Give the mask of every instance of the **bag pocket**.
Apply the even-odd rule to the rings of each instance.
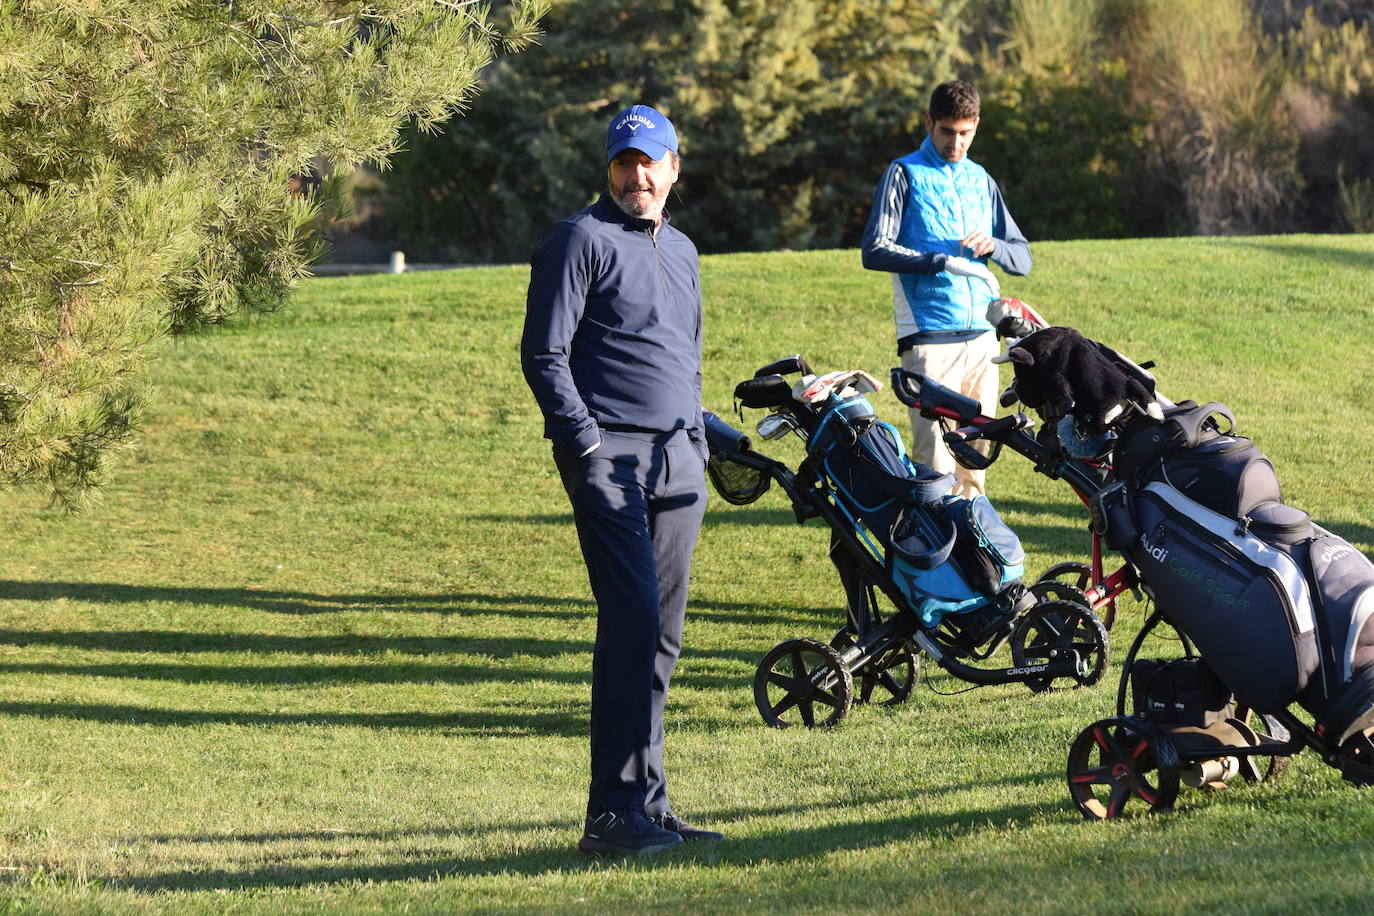
[[[1374,566],[1362,552],[1340,537],[1323,531],[1322,536],[1312,542],[1308,555],[1316,597],[1329,646],[1330,682],[1333,687],[1349,680],[1359,668],[1374,659]]]
[[[1167,661],[1160,659],[1138,659],[1132,665],[1130,673],[1134,712],[1159,723],[1204,728],[1236,716],[1234,697],[1202,658],[1184,658]]]
[[[1292,703],[1317,668],[1313,605],[1302,572],[1291,558],[1252,536],[1238,533],[1236,523],[1195,503],[1163,484],[1151,484],[1138,498],[1135,517],[1142,532],[1129,553],[1159,607],[1179,630],[1192,640],[1215,671],[1243,704],[1261,711],[1275,711]]]
[[[1250,533],[1273,545],[1294,545],[1315,537],[1310,517],[1306,512],[1276,501],[1266,501],[1254,507],[1244,520]]]
[[[952,498],[945,502],[958,530],[953,556],[971,586],[986,597],[994,597],[1008,584],[1020,578],[1023,573],[1024,551],[1018,537],[1001,519],[986,496],[977,496],[971,500]]]
[[[891,545],[888,555],[888,569],[893,581],[907,598],[910,607],[924,627],[933,628],[947,615],[966,612],[982,605],[985,600],[968,582],[962,565],[953,559],[959,541],[965,539],[956,521],[958,515],[947,502],[905,507],[891,530]]]
[[[894,559],[899,558],[914,568],[922,570],[932,570],[946,563],[954,547],[957,535],[956,526],[942,506],[936,504],[931,506],[911,506],[904,508],[891,529],[891,548]]]
[[[1120,551],[1138,538],[1140,532],[1136,523],[1133,507],[1133,494],[1123,482],[1116,482],[1106,487],[1091,497],[1089,501],[1089,509],[1093,530],[1101,536],[1106,547],[1111,550]]]

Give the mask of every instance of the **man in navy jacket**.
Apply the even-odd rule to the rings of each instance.
[[[701,408],[701,300],[696,247],[670,223],[663,207],[679,172],[677,133],[669,120],[653,108],[635,104],[612,119],[607,136],[608,187],[595,204],[553,226],[533,254],[521,354],[523,372],[545,418],[544,431],[570,502],[598,613],[592,677],[590,790],[581,850],[595,854],[646,854],[670,848],[686,840],[722,838],[720,834],[687,825],[670,808],[663,768],[663,714],[669,681],[680,650],[691,557],[704,513],[706,450]]]

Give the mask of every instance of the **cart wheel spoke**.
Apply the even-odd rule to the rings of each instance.
[[[1114,786],[1110,791],[1108,803],[1106,805],[1107,817],[1112,818],[1119,817],[1127,801],[1131,796],[1131,791],[1128,787],[1120,786]]]
[[[920,677],[919,659],[912,647],[905,641],[890,646],[853,671],[853,675],[857,682],[854,703],[874,703],[885,706],[897,706],[909,699]],[[846,640],[835,648],[842,649],[852,645],[852,641],[845,632]],[[840,633],[832,643],[840,640]]]
[[[1099,725],[1094,725],[1091,730],[1094,741],[1102,751],[1110,753],[1114,752],[1115,748],[1110,744],[1103,728]]]
[[[770,708],[774,716],[780,716],[797,704],[798,699],[798,695],[794,693],[789,693],[778,703]]]
[[[877,684],[877,679],[870,677],[863,677],[860,682],[858,693],[855,698],[855,702],[865,704],[869,702]]]
[[[779,687],[788,692],[796,692],[801,686],[805,684],[805,680],[783,674],[776,672],[768,672],[767,679],[770,684]]]
[[[811,700],[833,708],[839,708],[840,700],[837,696],[831,693],[818,689],[811,695]]]
[[[1074,773],[1069,777],[1071,784],[1091,784],[1098,785],[1110,783],[1112,772],[1110,767],[1100,767],[1095,769]]]
[[[1091,567],[1084,563],[1071,561],[1056,564],[1047,569],[1038,579],[1036,583],[1060,582],[1065,583],[1084,592],[1092,583],[1092,574]]]

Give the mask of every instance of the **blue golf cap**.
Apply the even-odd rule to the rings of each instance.
[[[677,133],[669,119],[654,108],[643,105],[633,105],[619,113],[612,120],[607,132],[607,164],[622,150],[632,148],[644,153],[656,161],[662,160],[669,152],[676,153],[678,149]]]

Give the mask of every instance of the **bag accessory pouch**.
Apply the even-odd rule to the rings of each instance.
[[[1090,498],[1089,506],[1092,528],[1103,540],[1108,549],[1120,551],[1139,537],[1139,533],[1133,510],[1133,496],[1126,484],[1119,481],[1105,487]]]
[[[1159,659],[1138,659],[1131,667],[1130,678],[1135,713],[1161,724],[1205,728],[1235,716],[1235,700],[1231,693],[1203,659],[1194,657],[1167,661]]]

